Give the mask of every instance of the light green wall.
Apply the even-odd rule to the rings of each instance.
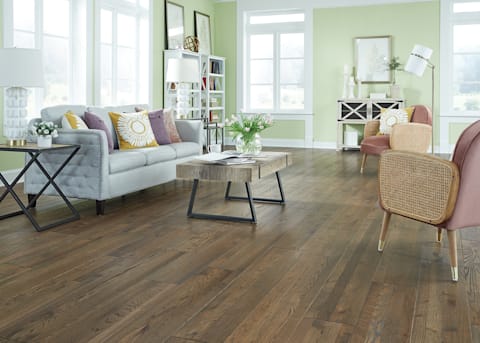
[[[314,139],[320,141],[336,141],[336,114],[337,108],[336,101],[342,92],[343,72],[344,64],[353,65],[354,59],[353,38],[361,36],[371,36],[388,35],[392,36],[392,48],[393,56],[400,56],[400,61],[404,64],[413,46],[417,43],[430,47],[434,50],[432,61],[435,65],[439,65],[439,23],[440,13],[439,2],[426,2],[373,6],[321,9],[314,9],[314,83],[313,87],[314,95]],[[402,72],[397,73],[397,82],[403,89],[404,97],[408,104],[431,104],[431,78],[428,70],[422,78]],[[385,92],[388,86],[384,84],[372,86],[364,86],[363,93],[367,94],[378,91]],[[436,88],[438,90],[438,74],[437,76]]]
[[[276,121],[273,127],[267,129],[261,133],[262,138],[279,138],[278,134],[278,132],[283,132],[283,134],[280,138],[287,139],[298,139],[303,140],[305,136],[305,127],[303,121],[295,120],[283,120],[281,121]]]
[[[236,112],[236,69],[237,65],[236,32],[236,2],[229,2],[225,3],[217,3],[215,6],[215,20],[216,24],[215,37],[215,45],[214,54],[216,55],[225,57],[226,59],[225,63],[226,67],[225,73],[226,77],[226,82],[225,86],[226,90],[226,99],[225,104],[227,117]]]

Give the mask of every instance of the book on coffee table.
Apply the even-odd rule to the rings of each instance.
[[[255,162],[255,160],[249,158],[239,157],[230,157],[230,158],[219,160],[215,162],[216,164],[227,165],[246,164],[256,163]]]
[[[255,163],[255,160],[245,157],[240,157],[236,155],[229,154],[223,153],[210,153],[197,156],[196,155],[195,159],[205,162],[220,164],[224,165],[241,164]]]

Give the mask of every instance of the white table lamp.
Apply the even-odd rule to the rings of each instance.
[[[3,134],[7,140],[7,146],[25,145],[28,132],[27,106],[29,90],[23,87],[43,87],[44,84],[43,61],[41,50],[36,49],[8,48],[0,49],[0,87],[9,87],[5,90],[3,124]]]
[[[200,74],[198,61],[196,59],[186,58],[172,58],[168,60],[166,76],[165,78],[166,82],[176,83],[177,101],[177,113],[181,118],[186,116],[188,112],[189,102],[189,91],[191,83],[200,83]]]
[[[432,136],[431,149],[432,155],[434,152],[434,132],[433,128],[434,112],[434,89],[435,81],[434,83],[435,66],[430,61],[433,50],[427,47],[420,45],[416,44],[413,49],[405,66],[404,70],[408,72],[416,75],[420,77],[423,76],[424,72],[427,67],[431,68],[432,85],[431,94],[432,123]]]

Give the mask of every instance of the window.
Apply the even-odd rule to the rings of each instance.
[[[102,0],[99,11],[99,51],[97,63],[99,67],[96,96],[102,105],[113,104],[148,103],[149,97],[149,58],[150,54],[149,23],[149,1],[141,0]]]
[[[258,14],[254,12],[248,15],[246,30],[246,75],[244,87],[245,91],[245,103],[247,111],[296,112],[305,110],[305,51],[304,47],[305,41],[305,14],[297,12]]]
[[[480,35],[480,1],[462,1],[450,0],[443,3],[442,12],[442,21],[446,23],[445,29],[442,33],[442,42],[444,42],[442,54],[441,83],[442,93],[447,96],[442,96],[442,107],[447,114],[470,115],[478,115],[480,108],[480,42],[478,38]]]
[[[86,63],[85,0],[6,0],[5,5],[5,47],[34,48],[43,50],[45,81],[45,89],[32,89],[32,94],[29,98],[28,111],[32,114],[38,113],[42,107],[63,103],[86,103]]]

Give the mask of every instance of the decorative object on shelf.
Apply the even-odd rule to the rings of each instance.
[[[44,83],[43,64],[43,59],[41,51],[37,49],[5,48],[0,50],[0,87],[8,87],[5,93],[3,127],[3,134],[7,140],[7,145],[12,146],[20,146],[25,145],[28,133],[27,107],[29,90],[23,87],[43,87]]]
[[[435,65],[430,62],[430,60],[433,50],[427,47],[417,44],[416,44],[413,49],[406,64],[404,69],[405,71],[416,75],[422,77],[427,66],[431,68],[431,100],[432,122],[432,132],[431,153],[434,154],[434,129],[433,125],[434,111],[434,89],[435,81],[434,77],[435,71]]]
[[[184,10],[183,6],[177,4],[169,1],[167,1],[165,5],[166,19],[167,45],[167,49],[182,49],[184,40]]]
[[[355,65],[357,79],[361,79],[365,83],[390,83],[391,79],[391,74],[384,66],[386,61],[390,60],[391,52],[391,36],[376,36],[372,37],[358,37],[354,39],[355,47],[355,57],[356,67]]]
[[[400,98],[401,96],[401,91],[400,86],[396,84],[396,71],[400,71],[402,70],[401,66],[403,65],[399,62],[399,57],[392,57],[389,62],[388,60],[386,64],[386,65],[388,69],[392,74],[392,82],[390,86],[390,97],[393,98]]]
[[[58,126],[52,122],[41,121],[41,122],[34,123],[34,133],[37,137],[37,147],[47,148],[51,147],[52,143],[52,138],[59,136],[57,130]]]
[[[348,87],[350,74],[350,69],[348,64],[346,64],[344,65],[343,74],[343,89],[342,98],[347,98],[348,92]]]
[[[230,120],[226,119],[226,124],[234,138],[236,145],[236,150],[241,153],[256,155],[260,153],[262,148],[260,132],[273,125],[273,120],[270,114],[257,114],[249,115],[242,114],[238,115],[232,115]]]
[[[193,36],[187,36],[184,41],[184,48],[193,52],[199,52],[199,41],[197,37]]]
[[[355,83],[354,78],[352,75],[349,80],[348,86],[349,88],[348,98],[351,99],[355,98],[354,91]]]
[[[188,113],[190,105],[189,100],[190,83],[200,83],[200,74],[198,60],[190,58],[170,58],[168,61],[166,76],[165,81],[176,84],[177,100],[176,106],[178,118],[184,119]]]
[[[199,41],[199,52],[202,54],[211,54],[211,42],[210,21],[210,17],[207,15],[197,11],[194,11],[194,17],[195,35]]]

